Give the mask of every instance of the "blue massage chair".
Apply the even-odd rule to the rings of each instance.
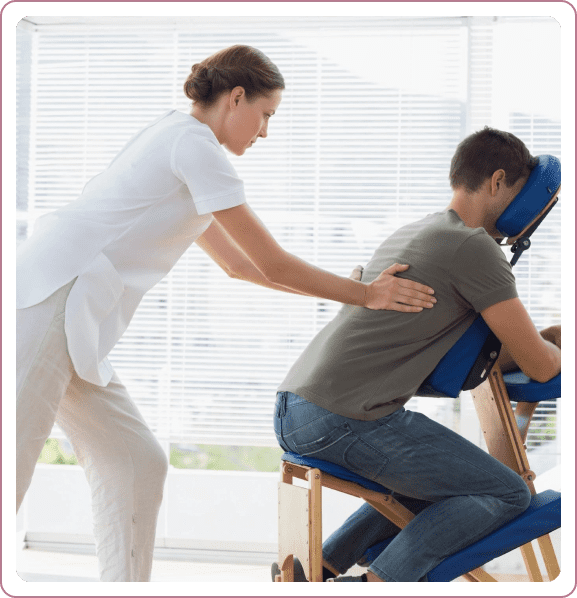
[[[561,383],[560,374],[545,384],[533,381],[519,371],[503,374],[495,364],[502,345],[479,315],[465,333],[446,354],[420,387],[417,396],[456,398],[462,390],[470,389],[489,453],[523,477],[533,496],[529,507],[525,512],[488,536],[447,558],[426,575],[429,582],[448,582],[460,577],[472,582],[499,581],[481,568],[487,562],[520,547],[530,581],[544,581],[531,541],[537,539],[549,581],[556,578],[560,571],[549,533],[560,527],[560,493],[552,490],[537,493],[533,484],[535,476],[528,463],[525,445],[530,422],[539,402],[560,398]],[[401,529],[415,516],[395,500],[390,490],[332,463],[287,452],[281,458],[281,480],[279,484],[279,573],[275,581],[294,581],[294,556],[299,558],[309,581],[322,581],[322,509],[321,492],[324,487],[362,498]],[[560,161],[552,155],[541,155],[522,190],[499,218],[496,226],[511,247],[513,266],[530,245],[530,237],[556,203],[560,188]],[[394,536],[370,548],[361,560],[367,566],[393,540]],[[308,483],[304,487],[293,484],[294,477]],[[516,403],[515,412],[510,402]]]

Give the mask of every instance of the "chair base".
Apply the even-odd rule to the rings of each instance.
[[[560,494],[551,490],[536,495],[534,484],[535,474],[530,468],[524,444],[529,424],[538,400],[549,399],[559,396],[560,376],[544,386],[519,376],[505,380],[498,366],[494,366],[487,380],[473,391],[472,395],[489,453],[523,478],[533,496],[531,504],[525,513],[477,543],[447,558],[428,574],[429,581],[450,581],[460,576],[469,581],[498,581],[478,567],[520,546],[530,580],[537,583],[543,579],[531,541],[537,538],[550,581],[555,579],[561,571],[548,533],[560,526]],[[300,547],[299,558],[309,560],[309,555],[322,555],[322,546],[319,539],[321,514],[320,487],[325,486],[362,498],[401,529],[415,516],[393,498],[390,491],[341,467],[316,459],[307,458],[291,453],[285,453],[283,467],[283,484],[291,485],[293,476],[307,479],[308,471],[314,469],[319,485],[315,499],[309,502],[308,537],[316,540]],[[517,412],[513,413],[508,386],[518,402]],[[311,579],[320,579],[320,563],[316,561],[318,569],[311,568]],[[282,523],[289,528],[293,528],[293,520],[289,518]],[[289,555],[279,541],[280,552],[285,558]],[[279,504],[279,512],[284,511],[284,505]],[[319,532],[313,532],[317,524]],[[288,570],[286,580],[291,576]]]
[[[285,453],[282,458],[282,471],[283,479],[279,484],[279,565],[281,572],[276,581],[293,581],[293,555],[300,559],[309,580],[322,582],[322,509],[321,492],[323,486],[362,498],[401,528],[415,516],[392,497],[389,490],[334,464],[316,459],[303,457],[294,453]],[[428,574],[428,582],[443,582],[452,581],[462,576],[465,581],[478,582],[494,582],[499,581],[480,568],[484,564],[521,546],[531,581],[543,581],[530,541],[537,539],[544,555],[550,580],[558,576],[558,566],[548,533],[560,527],[560,493],[549,490],[533,496],[529,507],[524,513],[483,539],[447,558]],[[362,562],[370,563],[392,541],[392,537],[367,550]],[[310,487],[302,488],[292,484],[293,477],[308,481]],[[342,479],[341,475],[346,475],[347,479]]]

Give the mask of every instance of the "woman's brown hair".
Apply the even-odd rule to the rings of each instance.
[[[252,100],[259,96],[266,95],[277,89],[285,89],[284,78],[274,63],[262,52],[252,47],[243,45],[236,45],[220,51],[193,66],[184,86],[184,91],[187,97],[195,103],[208,107],[213,104],[222,92],[229,91],[238,86],[244,88],[248,101]]]

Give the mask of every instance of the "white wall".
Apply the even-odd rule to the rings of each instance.
[[[164,501],[159,515],[156,546],[160,548],[191,549],[222,552],[232,551],[261,554],[266,563],[271,553],[277,553],[277,486],[280,476],[275,473],[259,473],[181,470],[171,467],[167,478]],[[93,544],[89,487],[80,466],[38,464],[21,512],[26,538],[29,543],[50,542]],[[325,538],[341,524],[346,517],[362,504],[361,500],[329,490],[323,489],[323,537]]]

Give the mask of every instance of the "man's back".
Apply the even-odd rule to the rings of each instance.
[[[483,228],[467,228],[453,209],[432,215],[399,229],[378,248],[363,272],[363,282],[370,282],[394,262],[411,265],[403,277],[428,285],[435,289],[436,304],[434,308],[415,313],[370,310],[361,307],[345,305],[331,322],[317,334],[291,369],[278,390],[292,392],[334,413],[360,420],[375,420],[394,412],[410,399],[443,356],[465,331],[478,312],[494,304],[517,296],[513,273],[501,250]]]

